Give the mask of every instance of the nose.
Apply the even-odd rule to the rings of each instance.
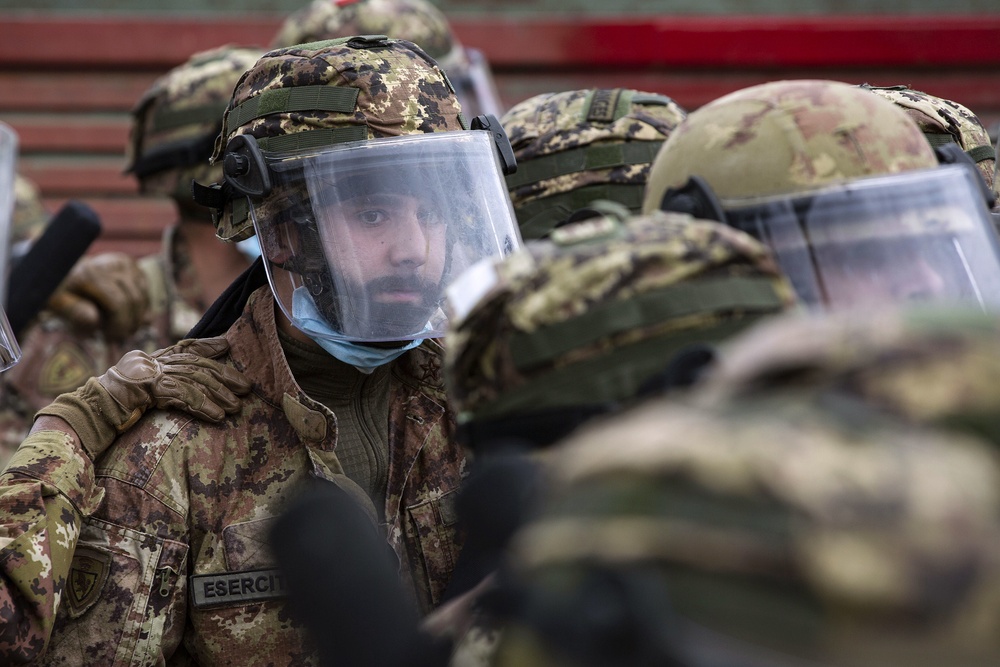
[[[390,239],[389,260],[393,266],[416,268],[423,265],[427,261],[429,254],[429,239],[426,233],[426,229],[420,222],[416,211],[412,211],[403,216],[394,227],[394,233]]]

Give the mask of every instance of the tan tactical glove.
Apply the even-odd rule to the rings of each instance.
[[[101,328],[112,339],[123,340],[136,332],[146,315],[149,308],[147,280],[135,259],[125,253],[111,252],[98,255],[84,257],[79,261],[49,300],[48,309],[68,320],[77,327],[89,331]]]
[[[61,395],[52,403],[35,414],[61,417],[75,430],[88,454],[95,459],[123,432],[129,428],[151,407],[181,410],[207,421],[220,421],[240,407],[239,396],[247,394],[251,387],[249,381],[238,371],[213,359],[222,355],[230,348],[225,338],[219,337],[204,339],[188,339],[150,355],[140,351],[129,352],[114,366],[101,376],[91,379],[76,391]]]

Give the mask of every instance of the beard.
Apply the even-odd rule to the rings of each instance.
[[[441,297],[440,281],[429,281],[418,276],[385,276],[373,279],[362,284],[340,277],[319,295],[312,296],[318,308],[334,329],[341,331],[345,336],[362,340],[400,340],[410,338],[421,331],[438,308]],[[387,295],[406,294],[412,296],[412,300],[390,300]]]

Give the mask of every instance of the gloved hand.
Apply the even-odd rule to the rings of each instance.
[[[49,310],[66,319],[79,328],[90,331],[100,328],[112,339],[123,340],[136,332],[145,317],[149,307],[147,280],[135,259],[121,251],[83,257],[74,267],[55,293],[50,298],[47,305]]]
[[[129,428],[151,407],[181,410],[206,421],[221,421],[228,414],[237,411],[241,403],[238,396],[248,394],[252,385],[239,371],[213,360],[228,351],[230,345],[224,337],[203,339],[188,339],[152,354],[136,351],[125,354],[118,363],[101,376],[91,379],[76,391],[61,395],[51,404],[36,414],[61,417],[75,430],[89,456],[94,460],[114,441],[115,437]]]

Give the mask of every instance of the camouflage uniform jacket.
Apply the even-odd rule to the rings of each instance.
[[[125,352],[135,349],[151,352],[174,343],[185,335],[198,320],[202,311],[196,309],[191,295],[200,293],[185,246],[172,226],[165,232],[162,252],[139,259],[139,265],[146,277],[150,304],[143,325],[126,341],[112,341],[100,332],[84,334],[74,328],[65,320],[45,311],[21,338],[23,359],[0,378],[0,466],[1,468],[26,435],[35,412],[53,401],[59,394],[72,391],[85,383],[88,378],[101,374],[118,361]]]
[[[21,485],[16,504],[6,506],[4,524],[18,524],[13,507],[34,512],[12,554],[0,553],[5,582],[42,573],[41,584],[21,588],[31,599],[0,603],[0,620],[25,629],[15,645],[0,632],[0,663],[10,659],[12,649],[45,641],[29,634],[45,628],[59,607],[44,664],[146,665],[151,664],[310,664],[315,661],[279,599],[283,584],[266,547],[267,530],[301,483],[311,477],[336,481],[344,476],[335,452],[338,420],[328,409],[307,397],[293,380],[279,344],[271,294],[263,287],[226,335],[232,345],[228,360],[254,383],[239,413],[218,424],[203,423],[176,411],[151,411],[119,438],[90,471],[81,453],[72,461],[19,450],[3,480],[10,486]],[[439,351],[427,343],[395,361],[390,380],[389,477],[385,508],[387,540],[399,557],[401,574],[426,610],[438,601],[460,548],[450,506],[464,467],[463,455],[444,436],[450,415],[444,406]],[[78,517],[98,490],[105,494],[99,508],[80,525]],[[70,564],[65,544],[75,541],[79,538]],[[63,562],[45,562],[49,554],[63,554]],[[41,615],[29,629],[28,615]]]

